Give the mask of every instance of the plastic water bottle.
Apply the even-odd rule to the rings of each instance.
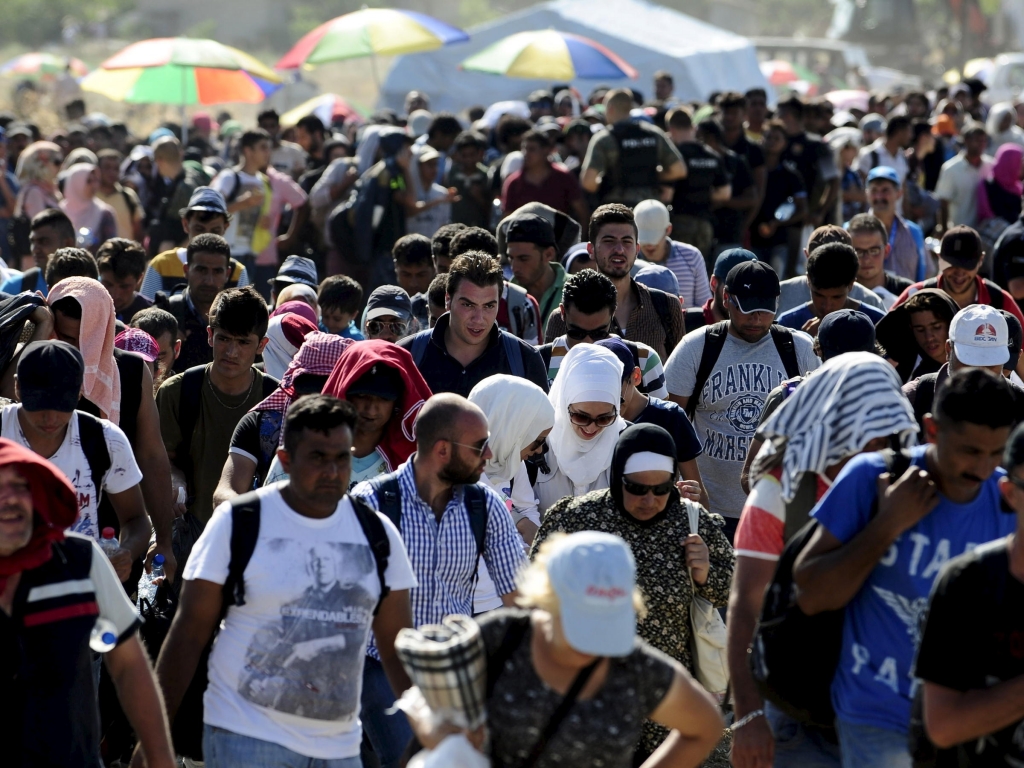
[[[91,632],[89,643],[91,649],[98,653],[106,653],[113,649],[116,645],[118,635],[116,626],[109,620],[101,617],[97,619]]]
[[[162,583],[165,577],[165,572],[164,568],[165,558],[162,554],[155,554],[150,577],[150,581],[155,585]]]
[[[141,612],[143,600],[148,601],[150,605],[155,604],[157,588],[164,581],[165,577],[164,565],[165,559],[163,555],[157,553],[154,557],[151,573],[143,573],[139,581],[137,595],[139,612]]]
[[[117,540],[115,536],[115,530],[111,527],[104,527],[101,533],[101,539],[99,543],[100,547],[108,557],[108,558],[120,548]]]

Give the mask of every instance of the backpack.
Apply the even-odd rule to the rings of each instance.
[[[190,368],[184,372],[179,397],[178,421],[181,439],[175,450],[175,464],[184,473],[189,491],[194,490],[194,467],[191,458],[191,443],[198,420],[201,406],[201,393],[207,366],[204,364]],[[280,382],[264,373],[262,389],[262,394],[264,399],[277,389]],[[191,497],[188,501],[190,507],[192,502]]]
[[[507,299],[509,322],[509,332],[519,338],[524,338],[530,329],[536,327],[536,314],[526,290],[510,283],[506,282],[508,290]],[[539,337],[543,335],[537,328]]]
[[[657,187],[659,183],[658,176],[658,135],[653,131],[645,129],[637,123],[630,121],[615,124],[609,130],[618,147],[619,155],[617,165],[603,176],[598,195],[603,200],[613,187],[632,188]]]
[[[464,485],[464,498],[471,528],[477,548],[477,566],[484,552],[488,517],[486,498],[483,486],[479,484]],[[397,471],[373,478],[368,481],[375,494],[379,511],[393,522],[398,530],[401,531],[401,490]],[[476,565],[474,571],[474,580],[476,576]]]
[[[923,419],[924,415],[931,412],[932,403],[933,405],[937,381],[937,372],[920,376],[913,405],[914,415],[923,435]]]
[[[520,341],[513,335],[503,330],[499,329],[500,338],[508,361],[511,375],[525,378],[525,366]],[[413,336],[410,351],[417,368],[422,369],[422,363],[430,341],[433,329],[424,329]]]
[[[368,265],[373,258],[376,232],[382,219],[374,215],[377,208],[385,209],[390,203],[391,191],[395,185],[386,163],[381,162],[371,167],[354,184],[347,198],[339,202],[328,215],[326,231],[329,244],[344,255],[349,262],[358,265]]]
[[[254,552],[258,540],[261,509],[261,500],[256,492],[248,492],[230,501],[232,520],[228,574],[222,589],[223,601],[220,619],[224,619],[232,606],[245,606],[244,572]],[[171,729],[176,754],[202,761],[203,705],[203,696],[208,684],[208,660],[216,635],[216,631],[202,653],[191,682],[183,698]],[[381,594],[374,612],[375,616],[389,591],[385,581],[385,575],[390,554],[390,544],[385,527],[373,509],[362,499],[349,496],[358,521],[375,559]],[[155,660],[164,639],[154,634],[146,644],[151,656]]]
[[[686,412],[692,422],[704,386],[712,373],[724,346],[728,333],[728,321],[721,321],[705,328],[705,341],[697,373],[693,392],[687,403]],[[800,375],[799,365],[796,356],[793,333],[787,328],[774,323],[770,327],[771,336],[789,379]]]
[[[704,314],[703,307],[692,307],[683,310],[684,328],[684,333],[689,333],[693,331],[706,326],[707,324]]]
[[[834,728],[835,716],[831,700],[831,685],[841,652],[845,608],[807,616],[796,603],[793,570],[796,559],[814,536],[819,523],[812,519],[785,546],[771,583],[766,591],[762,610],[750,649],[749,665],[760,694],[790,717],[804,723],[824,729]],[[891,450],[881,451],[891,478],[899,478],[913,462],[909,453]],[[878,497],[872,501],[871,518],[878,512]]]

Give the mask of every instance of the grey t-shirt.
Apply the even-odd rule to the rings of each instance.
[[[729,334],[717,362],[703,389],[694,417],[694,428],[703,447],[703,454],[696,459],[710,499],[711,511],[733,518],[739,518],[746,497],[739,483],[740,473],[769,393],[783,381],[789,378],[770,333],[754,345]],[[665,368],[667,388],[672,395],[691,397],[693,393],[705,339],[705,327],[686,335],[672,353]],[[801,375],[815,369],[821,362],[813,352],[811,336],[795,330],[793,334],[797,360]]]
[[[806,303],[811,299],[810,291],[806,276],[800,276],[784,280],[780,283],[781,293],[776,317],[789,310]],[[883,313],[887,311],[882,299],[872,291],[856,282],[848,297],[867,304],[877,309]]]

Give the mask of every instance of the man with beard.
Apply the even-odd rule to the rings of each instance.
[[[486,461],[490,459],[488,422],[482,410],[457,394],[445,393],[430,397],[415,420],[416,453],[394,473],[359,484],[350,492],[397,521],[419,585],[411,591],[414,627],[438,623],[448,614],[472,615],[475,578],[481,554],[504,605],[514,606],[516,574],[524,559],[522,540],[502,499],[486,484],[478,484]],[[376,646],[370,645],[364,671],[361,720],[382,768],[396,767],[412,734],[403,714],[384,715],[396,700],[378,660]]]
[[[696,460],[712,503],[710,510],[726,517],[725,531],[731,542],[745,499],[739,481],[740,471],[769,392],[784,380],[816,369],[821,362],[814,354],[810,337],[773,324],[780,291],[778,276],[766,262],[744,260],[730,270],[726,279],[723,296],[729,319],[687,334],[673,352],[666,366],[666,379],[670,399],[686,410],[703,445],[703,454]]]

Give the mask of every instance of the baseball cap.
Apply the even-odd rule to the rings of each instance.
[[[156,341],[150,334],[139,328],[127,328],[116,336],[114,340],[115,348],[140,355],[146,362],[154,362],[160,354],[159,346]]]
[[[859,126],[861,130],[866,130],[885,131],[887,124],[885,119],[881,114],[875,113],[871,113],[863,116],[860,121]]]
[[[841,354],[858,351],[875,352],[876,337],[874,324],[868,316],[856,310],[843,309],[828,314],[821,320],[817,335],[822,354],[823,360],[828,360]]]
[[[667,207],[658,200],[643,200],[634,207],[634,218],[638,231],[637,243],[645,245],[652,245],[660,242],[662,238],[666,236],[666,231],[670,224],[670,217]]]
[[[424,144],[417,153],[417,161],[422,164],[440,159],[440,153],[430,145]]]
[[[941,243],[939,258],[939,271],[952,267],[956,267],[968,270],[977,268],[983,252],[983,246],[979,235],[974,229],[961,225],[950,228],[943,236]]]
[[[319,288],[316,265],[312,260],[306,257],[295,255],[291,255],[286,258],[279,269],[277,275],[268,282],[278,281],[288,283],[297,283],[307,285],[315,289]]]
[[[717,257],[713,271],[713,276],[717,278],[720,282],[724,282],[730,271],[739,264],[750,261],[757,261],[757,256],[750,251],[742,248],[735,248],[724,251]]]
[[[869,172],[867,179],[867,184],[878,179],[889,181],[897,186],[901,185],[900,177],[895,169],[889,166],[877,166]]]
[[[540,215],[529,213],[515,215],[509,222],[505,239],[507,244],[518,242],[532,243],[544,248],[557,246],[553,227],[549,221]]]
[[[562,258],[562,265],[566,272],[570,272],[573,262],[581,258],[585,261],[593,261],[593,258],[589,252],[587,242],[581,242],[570,247]]]
[[[349,386],[346,392],[346,396],[359,395],[374,395],[385,399],[394,401],[398,399],[404,390],[404,384],[400,374],[395,368],[381,363],[376,363]]]
[[[27,125],[21,124],[13,124],[8,126],[6,133],[8,138],[12,138],[16,136],[25,136],[31,140],[33,136],[32,130]]]
[[[653,263],[644,263],[632,277],[635,281],[648,287],[657,289],[676,297],[679,297],[679,284],[677,276],[665,266]]]
[[[745,314],[761,311],[775,313],[778,307],[778,300],[781,292],[778,276],[768,263],[757,261],[744,261],[731,269],[725,281],[725,288],[740,311]]]
[[[66,342],[52,340],[33,342],[25,347],[17,365],[17,376],[23,409],[27,411],[53,410],[68,413],[77,408],[84,379],[84,360],[79,350]]]
[[[365,319],[369,321],[381,316],[394,315],[407,322],[412,316],[411,300],[406,291],[399,286],[385,285],[377,288],[372,292],[367,302]]]
[[[1006,321],[996,309],[987,305],[971,305],[957,313],[950,324],[949,336],[955,356],[963,365],[981,367],[1004,365],[1009,359],[1009,334]]]
[[[559,600],[560,621],[567,641],[572,648],[587,655],[617,657],[627,656],[634,649],[636,634],[636,613],[633,603],[636,567],[632,554],[623,540],[611,534],[592,531],[573,533],[554,543],[548,557],[547,570],[551,585]]]
[[[623,382],[631,377],[637,365],[637,361],[629,347],[621,338],[615,337],[609,337],[594,343],[595,345],[606,348],[618,357],[623,366]]]
[[[179,211],[180,217],[185,217],[190,211],[206,211],[220,214],[226,217],[229,215],[226,202],[221,192],[208,186],[199,186],[193,192],[187,206]]]
[[[1006,321],[1008,330],[1008,339],[1009,359],[1004,365],[1004,370],[1015,370],[1017,366],[1024,344],[1024,328],[1016,317],[1011,313],[1005,310],[998,310]]]

